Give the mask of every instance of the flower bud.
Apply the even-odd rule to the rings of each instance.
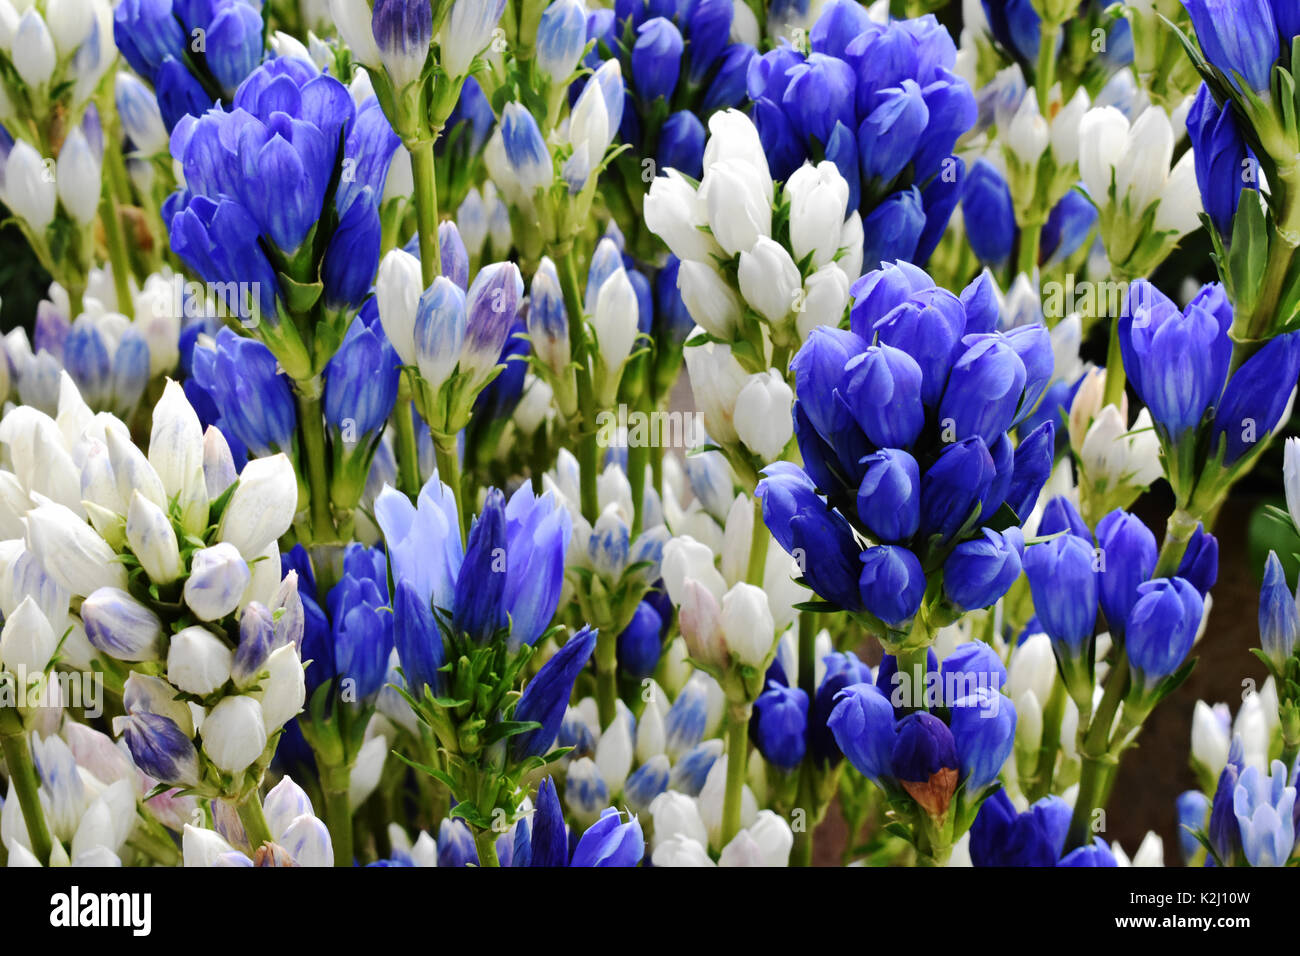
[[[195,786],[199,781],[197,752],[191,739],[172,721],[166,717],[150,713],[134,713],[114,719],[114,732],[123,736],[135,764],[142,772],[161,782],[177,786]]]
[[[918,465],[910,454],[901,450],[888,448],[867,457],[864,462],[866,469],[857,495],[858,516],[866,527],[881,543],[904,542],[917,532],[920,516],[920,478]]]
[[[201,533],[207,524],[209,495],[204,478],[204,463],[205,453],[203,429],[196,413],[185,396],[183,388],[175,381],[168,381],[162,396],[153,411],[148,461],[160,480],[167,498],[178,498],[181,508],[182,526],[191,533]]]
[[[181,691],[205,697],[220,689],[230,677],[233,655],[230,649],[215,635],[203,627],[191,626],[175,634],[170,640],[167,661],[167,680]]]
[[[258,682],[261,689],[258,697],[261,707],[263,723],[268,734],[274,734],[290,720],[301,712],[306,698],[306,690],[304,669],[296,645],[288,644],[276,648],[267,659],[262,669],[268,676]]]
[[[27,513],[26,545],[55,581],[75,596],[86,596],[101,587],[125,588],[127,581],[126,571],[108,544],[89,526],[64,506],[46,500]]]
[[[439,276],[429,288],[420,296],[414,330],[416,362],[425,383],[436,392],[456,369],[466,332],[466,316],[465,293],[449,279]]]
[[[778,370],[772,369],[752,375],[737,397],[734,421],[739,440],[765,463],[780,459],[783,451],[793,434],[793,421],[791,413],[794,397],[792,390]]]
[[[420,261],[404,250],[394,249],[387,253],[380,262],[375,283],[380,320],[386,334],[404,365],[415,365],[414,332],[418,306],[424,287],[422,282]]]
[[[551,185],[554,177],[553,165],[550,151],[542,137],[536,121],[526,107],[518,103],[509,103],[503,109],[501,121],[502,139],[508,161],[520,188],[528,194]]]
[[[1192,648],[1204,611],[1202,597],[1191,584],[1180,578],[1151,580],[1139,586],[1137,598],[1130,613],[1125,638],[1135,684],[1143,685],[1149,691],[1178,670]]]
[[[710,591],[693,578],[688,578],[684,583],[679,613],[679,626],[693,659],[706,666],[719,667],[725,666],[727,646],[721,624],[721,611],[716,600]]]
[[[243,556],[251,558],[261,553],[289,529],[297,508],[298,488],[293,465],[283,453],[266,458],[254,459],[247,464],[241,474],[239,483],[228,502],[218,530],[219,540],[233,545]]]
[[[757,667],[764,665],[771,653],[775,639],[775,628],[765,592],[761,588],[745,583],[740,583],[733,586],[723,598],[719,622],[727,648],[741,664]]]
[[[469,74],[473,59],[486,48],[503,12],[505,0],[456,0],[442,29],[439,47],[441,65],[449,77],[458,78]]]
[[[136,491],[132,496],[128,511],[126,525],[126,537],[132,551],[140,562],[141,566],[154,584],[165,584],[175,580],[183,573],[177,537],[170,521],[162,509]]]
[[[87,638],[94,647],[114,659],[125,661],[147,661],[160,659],[164,634],[161,621],[151,610],[138,602],[126,592],[116,588],[99,588],[82,602],[81,615]]]
[[[805,164],[790,177],[784,188],[784,199],[790,203],[790,239],[794,261],[801,261],[812,252],[812,267],[819,269],[831,263],[840,245],[840,235],[849,199],[849,186],[833,162],[824,161],[817,165]]]
[[[21,140],[13,145],[4,164],[4,175],[0,182],[0,196],[7,206],[39,236],[54,219],[56,196],[54,170],[31,145]],[[39,16],[33,8],[24,17],[24,22],[32,15],[39,23]]]
[[[219,429],[214,426],[209,426],[203,436],[203,475],[206,493],[209,499],[214,500],[239,479],[235,469],[233,457],[225,437]]]
[[[57,193],[65,210],[73,220],[84,226],[93,222],[98,212],[101,187],[101,159],[92,149],[80,127],[72,127],[60,150],[57,166]]]
[[[28,679],[44,671],[57,648],[57,641],[49,622],[34,600],[29,596],[23,599],[16,609],[5,621],[0,636],[0,661],[5,669],[23,668]]]
[[[722,278],[712,266],[703,262],[683,260],[679,268],[677,283],[684,304],[692,319],[709,333],[722,341],[730,341],[736,337],[737,327],[741,319],[741,303],[728,282]]]
[[[193,556],[190,574],[184,585],[185,602],[200,620],[209,621],[219,620],[234,611],[248,586],[251,576],[249,568],[239,551],[232,544],[224,543],[196,551]]]
[[[378,55],[398,92],[419,78],[429,53],[433,30],[431,5],[420,0],[376,0],[372,14],[371,27]]]
[[[251,697],[242,695],[224,698],[210,712],[205,719],[201,731],[203,751],[217,768],[228,774],[240,774],[261,756],[266,747],[268,736],[260,705]]]
[[[880,545],[865,549],[861,555],[863,566],[859,582],[860,593],[867,610],[889,626],[900,626],[912,618],[919,608],[926,586],[926,579],[919,560],[913,552],[904,547],[889,545]],[[809,560],[816,560],[816,555],[812,555]]]
[[[802,279],[798,269],[790,254],[783,246],[765,235],[759,237],[748,251],[741,251],[738,275],[740,290],[746,301],[771,323],[781,323],[797,305],[797,297],[802,288]]]
[[[564,83],[573,72],[587,42],[586,13],[580,0],[560,0],[546,7],[539,20],[536,45],[536,62],[541,71],[555,83]]]

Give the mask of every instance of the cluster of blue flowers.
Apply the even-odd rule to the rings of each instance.
[[[834,0],[824,10],[808,36],[812,51],[806,56],[786,44],[754,60],[749,70],[747,86],[755,120],[774,180],[785,180],[806,161],[832,160],[850,186],[847,211],[860,210],[866,238],[862,259],[868,270],[898,259],[923,265],[939,241],[965,186],[965,163],[952,153],[958,138],[976,123],[976,102],[970,87],[953,73],[957,53],[950,34],[931,16],[876,25],[859,3]]]
[[[848,610],[866,612],[893,631],[905,630],[926,596],[929,577],[941,571],[946,595],[959,609],[983,608],[998,600],[1020,573],[1024,543],[1018,529],[1052,468],[1054,425],[1046,421],[1016,446],[1007,433],[1034,408],[1052,376],[1052,353],[1046,329],[1036,324],[998,332],[999,315],[991,280],[982,276],[959,296],[938,288],[923,270],[901,262],[864,276],[855,286],[850,331],[818,327],[790,364],[796,374],[795,433],[805,465],[774,464],[758,488],[768,526],[781,545],[800,562],[805,582],[823,599]]]

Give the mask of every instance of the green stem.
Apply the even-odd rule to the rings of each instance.
[[[596,667],[597,702],[599,718],[602,730],[607,729],[616,718],[618,697],[617,684],[617,636],[611,628],[603,627],[598,631],[595,655]]]
[[[495,847],[496,833],[490,829],[476,829],[475,840],[480,867],[500,867],[500,862]]]
[[[419,450],[415,422],[415,411],[411,403],[409,392],[404,386],[399,395],[393,414],[396,446],[395,450],[398,470],[397,476],[399,489],[409,497],[415,499],[418,495],[421,483],[420,479]]]
[[[306,383],[298,382],[297,401],[299,412],[299,426],[302,439],[302,454],[305,458],[310,500],[309,509],[310,543],[326,543],[336,538],[329,496],[329,478],[319,378]]]
[[[1021,230],[1017,264],[1017,271],[1026,275],[1032,277],[1038,264],[1042,223],[1025,224]]]
[[[441,273],[440,247],[438,237],[439,215],[433,137],[410,149],[423,284],[427,290]]]
[[[575,255],[570,243],[559,256],[561,283],[569,320],[570,349],[573,360],[577,365],[576,376],[579,409],[577,423],[576,449],[580,470],[580,506],[584,518],[594,525],[599,511],[597,492],[598,454],[594,389],[587,356],[586,325]]]
[[[1102,700],[1090,722],[1080,749],[1082,767],[1081,776],[1067,843],[1067,850],[1087,844],[1094,810],[1101,807],[1107,773],[1116,760],[1110,751],[1110,731],[1128,683],[1128,661],[1126,651],[1121,650],[1108,674]]]
[[[730,709],[726,740],[726,749],[728,760],[726,774],[726,786],[723,806],[721,848],[725,848],[741,829],[741,809],[749,745],[748,732],[750,704],[734,705]]]
[[[182,858],[174,843],[170,839],[148,831],[138,823],[135,831],[128,841],[128,845],[161,866],[173,867],[181,864]]]
[[[757,587],[763,587],[767,553],[771,536],[763,520],[761,500],[756,495],[752,497],[753,515],[753,528],[751,538],[751,545],[747,567],[746,582]]]
[[[1046,121],[1050,121],[1048,115],[1050,90],[1054,82],[1055,59],[1057,54],[1055,41],[1062,25],[1049,22],[1044,18],[1040,25],[1041,34],[1034,81],[1040,115]]]
[[[103,224],[119,311],[128,315],[135,315],[129,283],[130,273],[129,257],[122,230],[118,206],[114,198],[111,178],[105,184],[100,206],[100,217]]]
[[[39,795],[39,782],[32,757],[27,733],[21,732],[0,736],[0,741],[10,780],[18,799],[26,827],[32,852],[44,866],[49,862],[52,845]]]
[[[238,804],[237,811],[245,832],[248,844],[251,850],[255,851],[265,843],[274,842],[263,810],[259,794],[254,790],[248,797]]]
[[[436,463],[440,480],[451,489],[459,513],[462,537],[467,541],[470,516],[467,509],[472,506],[463,500],[463,493],[458,450],[456,438],[442,439],[435,435],[433,438],[435,446]]]
[[[1165,535],[1153,578],[1170,577],[1175,573],[1183,558],[1191,538],[1201,520],[1199,516],[1194,514],[1183,508],[1178,508],[1168,517]]]
[[[325,817],[324,821],[330,833],[336,867],[352,867],[354,858],[352,809],[349,797],[351,766],[325,767],[322,773],[322,782]]]

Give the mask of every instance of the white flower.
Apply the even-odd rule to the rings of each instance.
[[[183,591],[185,602],[200,620],[209,621],[218,620],[233,612],[238,606],[251,578],[249,566],[237,548],[229,543],[224,542],[194,552],[189,576],[186,580]]]
[[[735,339],[738,324],[741,318],[741,303],[731,286],[711,265],[701,261],[683,260],[680,265],[677,278],[678,287],[684,304],[693,320],[713,336],[724,341]]]
[[[375,285],[379,314],[384,331],[404,365],[416,365],[416,353],[414,341],[414,330],[419,300],[424,289],[421,276],[421,266],[418,259],[401,249],[393,249],[385,255],[379,265]]]
[[[297,507],[298,493],[297,481],[292,462],[282,453],[270,457],[253,459],[244,468],[240,480],[227,505],[218,532],[219,541],[232,543],[247,558],[252,558],[264,551],[269,544],[279,539],[290,527]]]
[[[237,774],[242,772],[261,756],[266,747],[268,737],[260,705],[251,696],[242,695],[224,698],[212,709],[204,720],[201,732],[203,751],[216,766],[225,773]]]
[[[707,207],[694,188],[675,170],[669,169],[653,180],[643,206],[643,214],[647,227],[664,241],[671,251],[685,264],[692,261],[708,263],[713,255],[722,253],[717,241],[702,227],[708,224]]]
[[[59,153],[57,165],[57,194],[65,210],[73,220],[84,226],[93,222],[98,212],[101,189],[101,164],[99,156],[93,151],[80,127],[76,126],[69,132]]]
[[[749,304],[772,323],[779,323],[788,316],[797,303],[802,286],[802,280],[798,269],[790,254],[783,246],[765,235],[758,237],[749,250],[741,252],[738,273],[740,291]]]
[[[734,417],[735,427],[740,441],[766,463],[778,460],[793,434],[792,408],[794,399],[793,391],[776,368],[751,376],[738,395]]]
[[[127,578],[125,569],[107,543],[87,524],[62,505],[45,500],[27,514],[26,546],[60,585],[76,596],[88,595],[100,587],[126,588]]]
[[[814,268],[820,268],[830,263],[839,247],[839,234],[843,226],[849,197],[849,186],[833,162],[824,161],[816,166],[807,163],[792,174],[784,189],[784,197],[790,204],[790,238],[794,261],[802,261],[809,253],[813,253],[812,264]]]
[[[169,643],[167,662],[167,680],[179,690],[204,697],[219,689],[230,677],[234,653],[215,635],[201,626],[190,626],[173,635]],[[206,720],[204,730],[206,735]]]
[[[29,679],[45,670],[57,646],[57,640],[49,622],[31,596],[24,598],[15,611],[5,621],[0,636],[0,662],[7,671],[22,668]]]
[[[729,650],[742,664],[757,667],[765,664],[775,642],[774,623],[765,593],[762,588],[742,582],[734,585],[722,599],[720,624]]]
[[[698,195],[704,202],[712,234],[727,256],[751,249],[761,236],[769,236],[771,231],[772,197],[770,177],[766,181],[753,164],[736,159],[725,159],[717,162],[705,172]]]

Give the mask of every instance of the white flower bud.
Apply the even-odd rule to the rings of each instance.
[[[209,426],[203,437],[203,475],[207,495],[210,500],[215,500],[231,485],[237,481],[239,476],[235,469],[232,453],[224,436],[215,426]]]
[[[373,34],[371,5],[364,0],[328,0],[330,19],[348,47],[354,61],[370,67],[378,67],[381,62],[379,51]]]
[[[224,773],[237,774],[242,772],[261,756],[267,745],[268,735],[263,721],[261,707],[252,697],[241,695],[222,699],[205,718],[201,731],[203,752]]]
[[[275,733],[289,720],[301,712],[306,697],[304,669],[295,644],[288,644],[274,650],[264,665],[269,675],[260,681],[261,693],[257,695],[261,704],[264,724],[268,733]]]
[[[400,249],[394,249],[387,253],[379,264],[375,286],[381,325],[403,364],[416,365],[414,331],[419,300],[424,290],[420,262],[416,257]]]
[[[128,510],[125,533],[128,544],[152,582],[156,584],[169,583],[182,575],[183,571],[177,537],[169,519],[163,510],[136,491],[133,495]]]
[[[44,671],[57,647],[57,641],[49,622],[30,596],[24,598],[12,615],[5,620],[0,636],[0,661],[7,670],[22,668],[29,678]]]
[[[652,843],[654,850],[669,840],[683,838],[694,841],[701,846],[708,846],[708,833],[695,799],[678,791],[668,790],[655,797],[649,808],[654,824]]]
[[[711,867],[715,865],[709,856],[706,847],[698,841],[682,834],[675,834],[665,840],[656,841],[657,845],[652,854],[652,863],[657,868],[692,867]],[[736,9],[749,9],[742,5]]]
[[[1048,699],[1057,676],[1055,660],[1049,639],[1046,634],[1034,634],[1025,639],[1014,651],[1009,665],[1006,692],[1014,700],[1027,690],[1032,692],[1040,702]]]
[[[94,221],[98,212],[101,189],[101,158],[94,152],[81,129],[78,125],[69,132],[59,153],[57,165],[57,194],[65,210],[72,219],[83,226],[88,225]]]
[[[748,380],[749,375],[732,355],[729,347],[718,343],[710,342],[702,345],[687,347],[684,351],[684,359],[687,367],[696,404],[704,416],[709,435],[717,442],[725,445],[734,443],[739,439],[733,421],[737,397]]]
[[[685,264],[692,261],[704,263],[710,262],[713,255],[721,253],[721,249],[708,231],[702,228],[708,224],[707,208],[694,189],[676,170],[668,169],[665,175],[654,178],[643,206],[643,214],[647,227],[664,241],[671,251]]]
[[[742,312],[741,302],[728,282],[722,278],[712,266],[704,262],[683,260],[679,268],[677,282],[683,301],[692,319],[713,336],[724,341],[735,339]]]
[[[764,665],[775,643],[774,624],[767,600],[762,588],[746,583],[737,583],[724,596],[721,607],[721,626],[728,650],[743,664],[756,667]]]
[[[161,621],[150,609],[137,601],[125,591],[115,588],[100,588],[87,597],[81,606],[81,615],[87,638],[93,647],[114,659],[131,662],[157,660],[161,653],[164,634]]]
[[[148,460],[159,478],[168,498],[178,498],[181,506],[182,525],[192,534],[201,533],[207,524],[209,499],[204,470],[205,447],[203,430],[197,415],[185,396],[180,383],[169,380],[153,412]]]
[[[796,264],[783,246],[765,235],[757,239],[751,249],[741,252],[738,273],[740,290],[746,301],[758,312],[772,323],[778,323],[784,320],[797,305],[802,287],[802,279]]]
[[[233,544],[244,556],[251,558],[261,553],[289,529],[297,508],[298,492],[297,480],[292,463],[283,453],[269,457],[254,459],[245,466],[238,485],[227,504],[218,533],[219,540]]]
[[[792,174],[784,189],[784,197],[790,204],[790,240],[794,260],[802,261],[809,253],[813,253],[812,264],[815,269],[829,265],[839,247],[839,235],[842,229],[849,198],[849,186],[833,162],[824,161],[815,166],[807,163]]]
[[[184,585],[184,601],[201,621],[215,621],[233,612],[238,606],[251,578],[250,570],[242,555],[233,545],[225,542],[194,552],[189,576]]]
[[[709,547],[689,536],[684,535],[673,538],[665,545],[661,565],[661,573],[670,598],[674,604],[682,605],[686,597],[685,585],[688,580],[694,580],[704,587],[716,600],[720,600],[727,587],[725,580],[714,565],[714,555]]]
[[[784,448],[793,434],[792,408],[794,399],[793,392],[777,369],[770,369],[766,372],[753,374],[739,394],[734,417],[735,427],[740,441],[765,463],[780,459]]]
[[[1194,707],[1191,736],[1191,752],[1193,760],[1201,765],[1209,776],[1216,778],[1227,763],[1230,743],[1225,712],[1221,718],[1216,712],[1217,708],[1212,708],[1203,701],[1198,700]]]
[[[597,295],[595,308],[591,323],[595,331],[602,361],[617,382],[618,371],[631,353],[638,334],[638,299],[625,270],[620,267],[610,275],[601,286]]]
[[[13,146],[5,163],[4,175],[0,182],[0,196],[7,206],[36,233],[41,234],[54,218],[56,193],[53,161],[48,164],[32,146],[20,140]],[[40,22],[39,14],[31,9],[26,16],[33,16]]]
[[[125,589],[127,581],[126,571],[109,545],[87,524],[62,505],[46,501],[27,513],[26,546],[56,582],[75,596],[86,596],[101,587],[115,587]]]
[[[211,694],[223,686],[230,677],[234,653],[216,635],[201,626],[191,626],[173,635],[169,643],[167,662],[167,680],[181,691],[203,697]],[[206,736],[206,720],[203,730]]]
[[[53,74],[57,60],[57,54],[51,34],[42,16],[34,6],[26,10],[19,21],[10,54],[15,70],[26,85],[35,89],[47,85]]]
[[[805,281],[803,300],[797,304],[796,321],[800,340],[805,340],[817,326],[838,327],[849,298],[850,280],[836,262],[822,267]]]
[[[619,793],[623,788],[626,778],[632,767],[633,753],[633,743],[628,720],[618,716],[601,735],[596,747],[595,760],[597,768],[611,795]]]
[[[707,169],[698,194],[707,211],[709,225],[715,239],[728,257],[753,248],[758,239],[771,234],[772,197],[770,178],[766,182],[753,165],[739,160],[729,159],[719,161]]]

